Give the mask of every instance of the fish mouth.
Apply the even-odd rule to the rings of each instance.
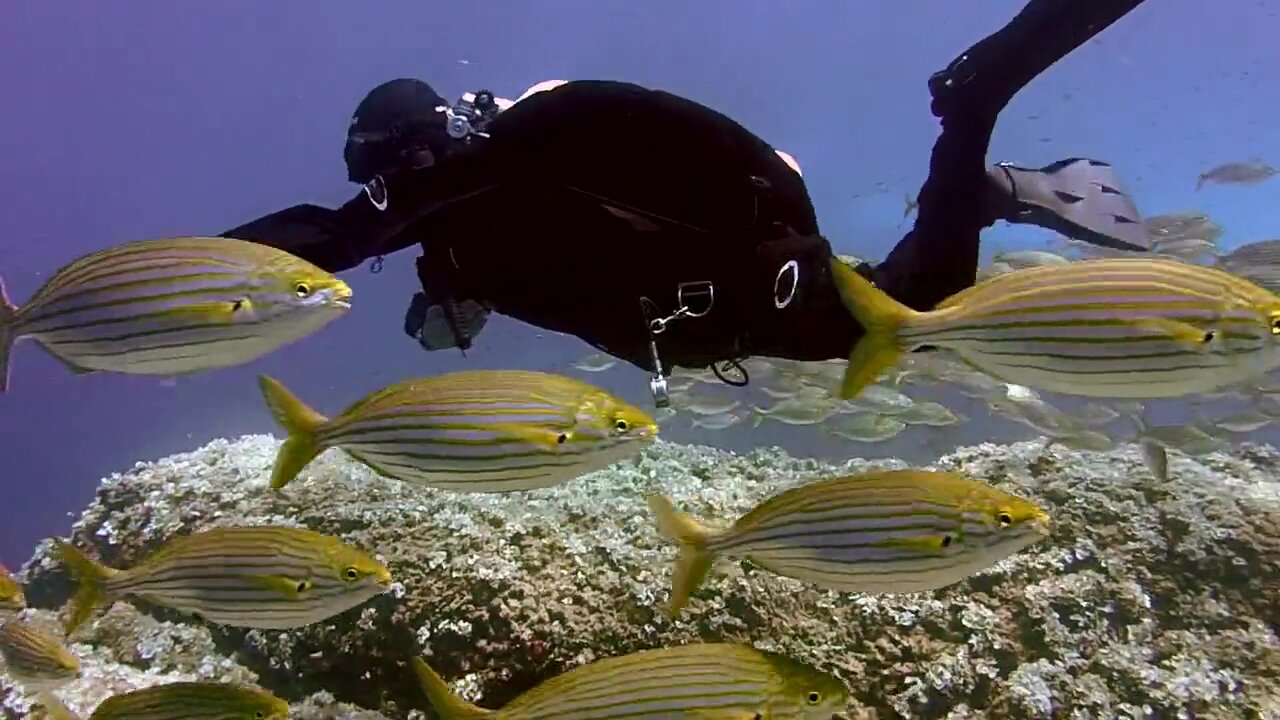
[[[389,571],[384,570],[376,576],[377,585],[382,588],[384,592],[390,590],[393,583],[393,578]]]
[[[349,309],[351,306],[351,300],[353,293],[350,287],[344,283],[340,283],[332,288],[330,295],[330,303],[342,309]]]

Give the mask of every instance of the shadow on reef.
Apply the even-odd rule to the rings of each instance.
[[[886,718],[1050,718],[1070,715],[1125,716],[1146,706],[1160,717],[1234,718],[1260,715],[1280,698],[1280,502],[1275,449],[1248,448],[1195,460],[1176,455],[1169,483],[1155,484],[1134,447],[1107,454],[1085,454],[1028,443],[960,449],[937,463],[1038,499],[1055,517],[1054,537],[983,574],[935,593],[895,596],[841,595],[769,574],[740,561],[719,567],[676,622],[663,610],[674,550],[656,534],[643,494],[657,488],[696,514],[730,521],[765,496],[806,478],[869,469],[861,460],[834,467],[768,450],[738,455],[660,442],[635,460],[555,489],[519,495],[468,495],[430,491],[381,480],[336,453],[323,456],[281,494],[264,486],[277,442],[254,436],[145,465],[105,481],[72,535],[77,543],[91,543],[106,563],[126,568],[175,533],[218,524],[298,523],[376,552],[392,571],[399,589],[322,623],[284,632],[210,627],[217,647],[259,675],[261,684],[291,700],[324,689],[339,699],[399,718],[427,705],[406,662],[418,654],[485,707],[498,707],[539,682],[595,658],[697,640],[744,642],[789,654],[841,676],[858,703]],[[31,603],[51,608],[66,602],[72,587],[45,544],[26,568]]]

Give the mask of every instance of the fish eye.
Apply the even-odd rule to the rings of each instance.
[[[1003,527],[1007,527],[1013,524],[1013,519],[1010,513],[1004,512],[1000,512],[997,517],[999,524]]]
[[[297,593],[303,593],[307,591],[311,588],[311,583],[306,580],[302,580],[297,583],[295,588]]]
[[[1271,333],[1274,335],[1280,335],[1280,316],[1272,317],[1271,324]]]
[[[306,298],[311,294],[312,290],[309,284],[305,282],[299,282],[295,284],[294,289],[295,295],[300,298]]]
[[[266,716],[263,711],[256,711],[254,715],[256,720],[263,720]]]
[[[953,538],[951,534],[947,534],[942,536],[941,541],[941,547],[946,548],[950,546],[953,542]]]
[[[1216,337],[1216,332],[1211,330],[1205,332],[1202,339],[1203,343],[1208,344],[1213,342]]]
[[[351,581],[359,580],[360,574],[357,568],[353,567],[347,567],[343,574],[346,580]]]
[[[807,701],[809,705],[815,705],[819,703],[822,698],[820,693],[816,691],[810,691],[807,696]]]
[[[568,434],[562,433],[557,436],[557,444],[565,444],[568,440]]]
[[[624,419],[618,419],[615,423],[615,428],[620,432],[627,432],[630,426],[628,422]]]

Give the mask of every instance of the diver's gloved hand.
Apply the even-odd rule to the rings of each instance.
[[[1120,250],[1143,251],[1151,249],[1151,241],[1144,227],[1141,215],[1129,194],[1125,192],[1111,165],[1101,161],[1082,158],[1068,158],[1037,169],[1025,168],[1002,162],[988,169],[991,191],[991,206],[994,218],[1014,223],[1027,223],[1039,225],[1084,242]]]
[[[424,349],[432,351],[454,348],[469,349],[474,339],[487,323],[491,310],[480,303],[470,300],[455,301],[447,303],[430,303],[424,293],[419,292],[414,295],[406,313],[404,329],[407,334],[417,340]]]

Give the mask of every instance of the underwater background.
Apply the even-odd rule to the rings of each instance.
[[[511,98],[542,79],[598,78],[631,81],[680,93],[725,113],[800,161],[822,228],[838,251],[879,259],[904,234],[904,194],[915,195],[924,179],[937,125],[928,108],[927,78],[973,42],[1000,27],[1024,5],[1020,0],[992,0],[974,6],[925,0],[905,8],[881,3],[593,2],[416,3],[168,3],[146,0],[128,3],[16,2],[0,43],[0,90],[8,108],[0,118],[1,276],[16,303],[28,297],[54,269],[87,252],[130,240],[221,231],[293,203],[341,204],[359,189],[346,181],[340,150],[352,110],[370,87],[393,77],[420,77],[448,98],[484,87]],[[468,368],[502,367],[517,347],[527,369],[564,371],[591,347],[496,316],[464,359],[457,351],[425,352],[401,330],[404,309],[417,286],[411,249],[390,257],[376,277],[364,266],[344,274],[357,294],[352,312],[317,335],[248,365],[168,382],[113,374],[74,378],[30,342],[15,348],[12,386],[0,415],[5,492],[0,508],[0,561],[18,565],[39,538],[64,531],[101,476],[135,462],[189,449],[214,438],[274,430],[253,379],[265,371],[328,412],[396,379]],[[1274,2],[1217,4],[1211,13],[1197,0],[1152,0],[1050,69],[1016,97],[997,125],[990,158],[1034,166],[1078,155],[1112,161],[1146,216],[1182,210],[1203,211],[1224,226],[1223,248],[1280,232],[1271,210],[1275,185],[1195,187],[1196,175],[1227,159],[1280,156],[1274,117],[1280,102],[1280,67],[1273,59],[1280,22]],[[1017,425],[974,421],[925,450],[919,428],[892,443],[851,445],[811,428],[745,422],[722,431],[692,430],[686,420],[664,426],[664,438],[739,450],[776,443],[799,455],[832,458],[890,455],[926,462],[957,443],[1027,436]],[[1044,245],[1051,233],[1033,227],[999,224],[983,234],[983,253]],[[629,399],[648,402],[646,374],[620,366],[584,377]]]
[[[92,250],[138,239],[218,232],[300,201],[336,207],[359,189],[346,181],[340,148],[354,106],[372,86],[395,77],[421,77],[447,98],[484,88],[510,99],[546,79],[616,79],[676,92],[723,112],[800,162],[822,229],[838,252],[878,260],[910,227],[903,200],[920,189],[937,132],[925,80],[967,46],[1006,23],[1024,0],[916,0],[912,3],[516,1],[493,3],[167,3],[139,0],[126,3],[18,2],[8,6],[0,44],[0,190],[0,273],[10,297],[21,304],[58,267]],[[32,342],[19,343],[12,359],[12,387],[0,400],[0,563],[16,570],[44,538],[66,535],[87,504],[97,503],[85,531],[101,529],[108,512],[155,499],[187,463],[216,465],[225,443],[161,470],[144,469],[137,488],[93,499],[102,477],[224,438],[279,432],[258,391],[257,375],[270,374],[323,412],[333,412],[392,381],[465,369],[518,367],[574,375],[649,408],[647,375],[622,363],[595,373],[573,366],[596,352],[583,342],[494,315],[465,357],[453,350],[426,353],[401,330],[403,311],[417,288],[412,249],[390,256],[376,276],[366,264],[342,275],[356,293],[351,311],[321,332],[248,365],[171,380],[108,374],[74,377]],[[1280,158],[1275,116],[1280,104],[1280,2],[1151,0],[1039,77],[1002,113],[989,158],[1033,167],[1076,155],[1111,161],[1146,217],[1185,211],[1203,213],[1221,225],[1220,250],[1280,235],[1273,205],[1280,179],[1251,186],[1197,185],[1197,175],[1225,161]],[[1040,434],[967,395],[934,386],[907,393],[952,407],[962,420],[942,426],[912,425],[882,441],[851,442],[814,423],[756,422],[764,376],[746,389],[710,386],[714,397],[739,399],[744,419],[720,430],[693,424],[701,415],[680,410],[662,423],[663,441],[749,454],[764,466],[814,472],[869,458],[925,466],[963,446],[1017,443]],[[316,473],[339,477],[324,504],[273,507],[261,516],[319,517],[332,528],[392,525],[404,497],[383,489],[347,492],[361,468],[334,465]],[[761,479],[732,489],[736,459],[707,450],[666,448],[644,476],[662,475],[664,462],[706,470],[700,477],[727,493],[721,507],[747,510]],[[1143,461],[1131,447],[1115,455],[1059,452],[1055,492],[1071,493],[1109,467],[1137,484]],[[1275,480],[1275,452],[1263,446],[1259,456],[1186,472],[1178,487],[1200,493],[1211,476]],[[999,224],[983,234],[983,254],[1050,246],[1055,235],[1033,227]],[[220,505],[207,487],[183,496],[202,512],[248,513],[240,499]],[[161,507],[139,533],[145,538],[189,520],[177,508]],[[189,645],[221,653],[253,642],[214,631]],[[1276,424],[1233,435],[1233,443],[1280,444]],[[1157,417],[1176,424],[1193,411],[1182,401],[1152,404]],[[1186,717],[1264,717],[1209,703]],[[274,451],[258,437],[241,448],[265,469]],[[414,511],[449,518],[466,513],[442,498]],[[635,565],[665,572],[668,559],[655,544]],[[609,487],[571,501],[580,509],[609,504]],[[511,500],[484,500],[491,515],[512,518]],[[342,510],[342,499],[378,507],[382,515]],[[633,498],[618,496],[616,509],[640,514]],[[343,636],[320,643],[328,652],[347,647]],[[773,610],[796,612],[778,592]],[[1126,528],[1122,506],[1107,522]],[[555,533],[557,514],[538,519]],[[820,622],[855,622],[839,612]],[[275,648],[296,661],[306,652]],[[579,526],[568,537],[591,537]]]

